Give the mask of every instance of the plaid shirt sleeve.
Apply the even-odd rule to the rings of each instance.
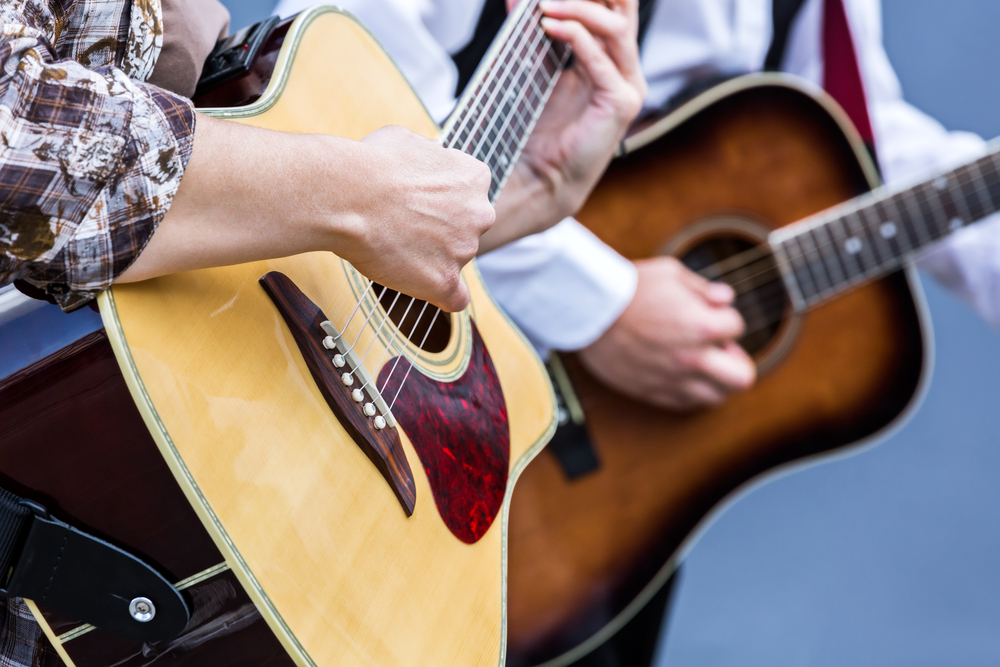
[[[162,41],[162,16],[158,0],[15,0],[0,7],[0,201],[0,286],[19,278],[46,291],[65,310],[77,309],[105,289],[136,259],[163,218],[176,192],[192,149],[195,116],[190,101],[141,82],[151,72]]]

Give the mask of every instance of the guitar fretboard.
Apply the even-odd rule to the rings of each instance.
[[[444,129],[444,146],[458,149],[484,162],[491,169],[492,179],[489,194],[491,202],[495,201],[515,164],[570,54],[568,46],[549,39],[540,25],[541,12],[538,8],[538,0],[530,0],[521,3],[508,19],[464,93]]]
[[[780,266],[793,304],[797,310],[804,310],[853,286],[895,270],[909,257],[917,254],[944,237],[1000,210],[1000,147],[994,145],[990,153],[978,160],[905,190],[897,191],[877,191],[825,212],[816,217],[772,232],[769,241]]]

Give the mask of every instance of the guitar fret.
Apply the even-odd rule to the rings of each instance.
[[[820,241],[818,248],[828,248],[833,252],[829,253],[823,252],[822,255],[827,272],[831,279],[831,284],[837,284],[847,282],[847,274],[839,252],[840,245],[831,233],[831,225],[822,225],[814,230],[814,235]],[[823,231],[829,242],[823,242],[819,235]]]
[[[940,237],[928,225],[923,211],[909,191],[906,191],[895,196],[894,198],[900,201],[906,209],[911,224],[918,232],[918,237],[922,238],[921,247],[925,247]],[[920,235],[920,231],[925,232]]]
[[[860,235],[867,241],[864,255],[868,260],[862,275],[867,275],[870,271],[875,270],[883,264],[893,253],[889,240],[882,234],[882,222],[876,210],[872,207],[866,207],[854,212],[850,217],[854,217],[858,221],[857,226],[860,230]]]
[[[874,234],[866,216],[867,211],[861,210],[845,217],[844,221],[853,233],[852,236],[861,242],[861,250],[853,255],[859,267],[858,278],[863,277],[882,264],[882,258],[877,245],[877,234]],[[849,224],[851,219],[855,219],[856,225]]]
[[[996,155],[988,156],[980,161],[984,166],[989,168],[989,171],[992,175],[992,179],[987,181],[987,188],[994,213],[1000,209],[1000,170],[996,162]],[[985,179],[990,174],[984,174]]]
[[[570,53],[569,46],[552,42],[539,24],[541,16],[537,0],[529,0],[512,14],[513,26],[504,29],[509,38],[483,68],[462,99],[461,108],[457,109],[448,125],[446,145],[458,148],[484,162],[491,170],[490,196],[492,201],[505,182],[529,135]]]
[[[848,287],[878,275],[883,275],[901,265],[908,256],[925,248],[961,227],[997,213],[1000,208],[1000,150],[995,145],[991,153],[976,161],[933,179],[893,193],[872,195],[865,201],[851,203],[801,223],[773,232],[769,239],[787,287],[798,309],[811,306]]]
[[[814,279],[808,266],[808,262],[805,256],[802,252],[798,237],[793,237],[786,242],[785,247],[792,252],[788,252],[789,260],[793,268],[797,284],[800,290],[800,294],[804,305],[808,305],[818,291],[816,287]]]
[[[926,208],[934,218],[934,226],[938,232],[938,238],[942,237],[950,233],[950,220],[945,210],[939,191],[931,184],[924,184],[918,187],[919,192],[918,196],[923,198],[926,204]]]
[[[958,169],[951,174],[954,184],[947,192],[948,197],[955,211],[953,218],[959,219],[963,225],[967,224],[973,220],[972,213],[965,199],[961,184],[961,179]],[[959,196],[955,196],[956,190]]]
[[[883,200],[887,213],[891,207],[892,214],[891,219],[898,222],[899,232],[898,236],[902,245],[905,242],[909,252],[920,248],[922,243],[920,238],[900,210],[894,197],[889,197]]]
[[[808,271],[815,289],[814,298],[819,298],[824,293],[830,290],[831,286],[829,277],[815,246],[815,241],[810,231],[802,235],[798,239],[799,245]]]
[[[867,243],[859,252],[853,253],[849,251],[844,259],[845,270],[848,276],[855,277],[863,275],[865,271],[863,264],[865,256],[872,252]],[[840,239],[838,245],[845,248],[850,243],[850,239],[859,237],[851,227],[849,220],[850,216],[832,221],[830,225],[832,229],[834,222],[839,228],[839,235]]]

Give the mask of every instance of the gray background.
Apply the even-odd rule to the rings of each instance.
[[[659,667],[732,665],[791,666],[894,665],[1000,665],[1000,437],[1000,337],[955,300],[925,280],[937,341],[937,365],[927,399],[910,422],[892,438],[864,453],[776,480],[748,494],[713,524],[689,556],[658,660]],[[996,33],[1000,28],[1000,4],[994,0],[884,0],[885,41],[909,99],[953,129],[972,130],[989,137],[1000,135],[1000,55]],[[274,4],[269,0],[228,0],[236,28],[263,17]]]
[[[689,556],[659,660],[661,666],[765,665],[769,667],[828,665],[1000,665],[1000,418],[1000,337],[933,284],[926,285],[937,339],[937,366],[928,397],[911,422],[891,439],[860,455],[783,478],[755,490],[730,509],[708,531]],[[1000,6],[996,0],[884,0],[885,41],[909,99],[953,129],[968,129],[990,137],[1000,134],[1000,54],[997,50]],[[269,0],[227,0],[237,29],[266,15],[274,4]]]

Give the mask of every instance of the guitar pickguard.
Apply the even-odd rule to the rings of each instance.
[[[393,413],[418,454],[428,479],[440,515],[451,532],[463,542],[473,544],[483,537],[497,516],[506,492],[510,455],[510,434],[506,404],[497,373],[476,325],[472,322],[472,349],[469,364],[463,376],[454,382],[435,381],[418,372],[411,372],[399,391],[400,384],[410,368],[405,358],[399,360],[399,367],[393,372],[394,361],[383,366],[378,382],[385,397],[398,395],[394,403]]]

